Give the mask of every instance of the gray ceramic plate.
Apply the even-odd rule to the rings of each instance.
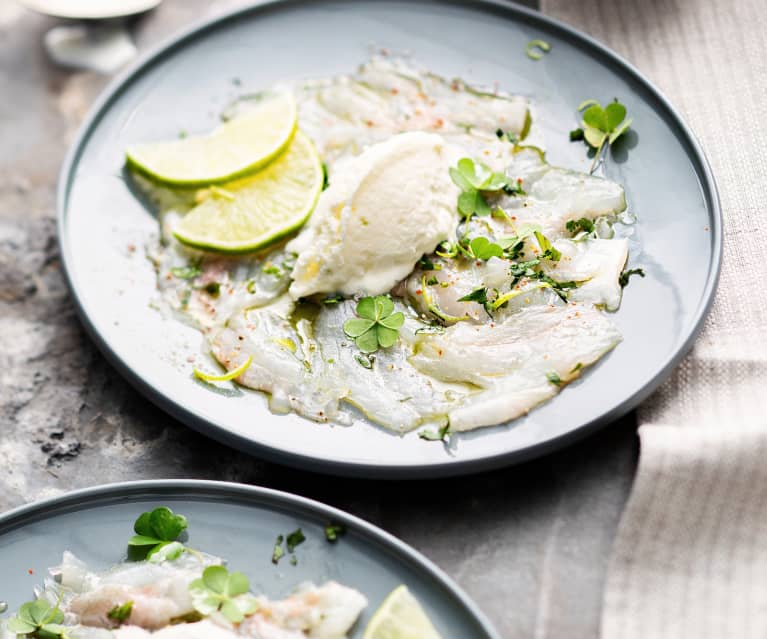
[[[147,396],[188,425],[236,447],[283,463],[335,473],[392,477],[449,475],[493,468],[546,452],[604,425],[634,407],[660,383],[691,345],[710,303],[716,283],[721,253],[721,220],[714,181],[697,142],[671,106],[637,71],[593,40],[536,13],[499,2],[384,2],[373,0],[268,1],[209,22],[178,37],[153,53],[112,85],[93,110],[64,166],[59,195],[60,240],[64,265],[84,323],[109,360]],[[439,73],[532,96],[545,129],[549,161],[586,170],[589,164],[583,144],[568,143],[568,130],[576,125],[575,106],[588,97],[608,101],[617,95],[634,118],[633,132],[609,160],[607,174],[625,185],[631,210],[639,217],[630,264],[643,267],[648,277],[632,281],[616,319],[625,341],[599,365],[549,403],[516,422],[458,437],[450,450],[412,435],[401,438],[364,423],[350,428],[321,426],[294,416],[272,416],[260,394],[244,391],[231,398],[207,392],[192,380],[187,355],[200,350],[200,335],[148,308],[155,293],[154,274],[141,249],[156,233],[156,221],[129,192],[121,176],[124,148],[133,141],[174,137],[180,130],[203,131],[213,127],[223,107],[237,96],[282,80],[349,72],[379,47],[412,54],[415,61]],[[524,55],[527,42],[540,37],[552,44],[551,52],[536,63]]]
[[[500,639],[476,606],[436,566],[402,542],[358,518],[313,501],[278,491],[232,483],[180,480],[118,483],[79,491],[23,507],[0,516],[0,598],[9,604],[9,614],[32,597],[34,586],[42,581],[47,569],[60,563],[62,551],[69,550],[94,567],[105,568],[124,559],[134,520],[142,512],[164,504],[189,518],[189,546],[227,558],[230,566],[248,574],[253,590],[274,598],[284,596],[307,579],[319,583],[332,579],[359,590],[370,600],[351,637],[359,637],[375,609],[393,588],[404,583],[419,600],[443,637]],[[270,562],[276,537],[300,528],[308,539],[296,549],[297,565],[293,566],[286,557],[276,566]],[[333,544],[326,541],[323,527],[331,521],[346,525],[346,534]]]

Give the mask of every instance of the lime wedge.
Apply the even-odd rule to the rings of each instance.
[[[202,201],[181,220],[174,231],[175,236],[183,243],[199,248],[227,253],[251,252],[263,248],[302,226],[314,208],[323,185],[323,168],[318,154],[312,142],[298,130],[286,151],[266,167],[253,175],[221,186],[213,186],[200,192]]]
[[[392,591],[374,614],[364,631],[363,639],[442,639],[434,627],[416,598],[411,594],[405,585],[401,585]]]
[[[128,164],[136,170],[160,182],[181,186],[196,186],[229,181],[266,165],[284,150],[294,135],[297,125],[297,106],[291,93],[282,92],[267,94],[251,109],[224,123],[208,135],[190,137],[172,141],[134,145],[126,151]]]

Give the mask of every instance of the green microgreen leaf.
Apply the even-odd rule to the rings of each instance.
[[[591,99],[582,102],[577,111],[583,111],[582,118],[582,129],[577,129],[569,134],[571,140],[580,139],[578,132],[582,133],[582,137],[589,146],[595,149],[594,160],[591,168],[592,172],[600,158],[604,145],[611,145],[628,130],[632,120],[626,118],[627,112],[626,107],[616,99],[603,108],[596,100]]]
[[[249,593],[249,582],[246,576],[240,572],[230,572],[223,566],[208,566],[203,572],[202,577],[192,581],[189,585],[189,592],[191,596],[194,609],[205,617],[218,611],[232,623],[238,623],[244,620],[245,616],[255,613],[258,607],[258,603],[255,597]]]
[[[186,518],[182,515],[176,514],[167,507],[163,506],[150,511],[142,513],[136,520],[134,524],[134,530],[136,534],[129,539],[128,543],[130,547],[140,548],[146,551],[146,557],[155,563],[179,557],[185,549],[182,543],[176,541],[179,536],[188,526]]]
[[[486,238],[481,236],[472,239],[469,245],[470,251],[475,258],[482,260],[487,260],[493,257],[503,257],[503,248],[499,245],[491,242]]]
[[[27,635],[34,635],[48,639],[60,638],[64,639],[66,629],[60,625],[64,619],[64,614],[60,609],[58,603],[54,606],[44,599],[38,599],[21,605],[16,615],[8,620],[7,628],[16,634]]]
[[[355,341],[356,346],[364,353],[372,353],[381,348],[388,348],[396,342],[399,336],[398,331],[404,323],[404,314],[400,312],[394,312],[394,302],[386,296],[364,297],[358,303],[356,309],[357,318],[352,318],[346,321],[343,326],[344,333]]]
[[[346,533],[346,529],[344,525],[331,522],[324,527],[324,531],[325,535],[327,541],[333,543],[337,541],[339,537]]]
[[[569,136],[570,141],[579,141],[584,139],[584,130],[579,127],[570,131]]]
[[[327,297],[322,300],[322,303],[326,305],[332,305],[337,304],[341,302],[345,299],[343,295],[338,294],[332,295]]]

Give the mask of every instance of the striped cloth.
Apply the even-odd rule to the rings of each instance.
[[[716,301],[699,341],[671,379],[639,410],[641,453],[637,478],[614,545],[605,592],[601,626],[603,639],[767,638],[767,324],[767,208],[763,205],[767,192],[767,0],[542,0],[542,11],[585,30],[622,54],[653,80],[680,109],[705,146],[720,188],[725,220],[724,265]]]

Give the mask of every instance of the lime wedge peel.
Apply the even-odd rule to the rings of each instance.
[[[195,377],[207,382],[224,382],[233,380],[243,374],[250,366],[253,360],[253,356],[251,354],[241,365],[225,374],[221,375],[214,375],[206,373],[195,367],[193,371]]]
[[[158,182],[184,187],[203,186],[230,181],[265,166],[285,150],[290,143],[297,129],[297,107],[293,95],[288,92],[275,92],[267,94],[252,108],[224,123],[207,135],[192,136],[176,140],[133,145],[126,150],[126,162],[133,169]]]
[[[203,192],[204,200],[186,214],[174,230],[175,237],[183,243],[200,249],[232,254],[255,252],[275,242],[301,227],[314,209],[322,189],[324,176],[321,160],[312,142],[301,131],[297,131],[287,149],[269,165],[249,176]]]
[[[442,639],[418,601],[410,592],[405,585],[400,585],[391,592],[373,615],[364,632],[363,639]]]

